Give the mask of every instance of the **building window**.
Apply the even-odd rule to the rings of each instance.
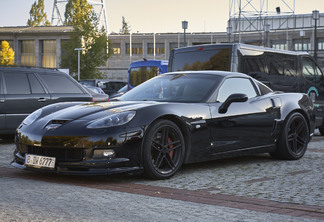
[[[155,54],[164,54],[165,52],[164,43],[156,43],[155,46]],[[154,44],[152,43],[148,43],[148,47],[147,52],[149,54],[154,54]]]
[[[288,48],[287,49],[287,44],[285,43],[272,43],[272,48],[282,50],[287,50]]]
[[[322,50],[320,51],[324,50],[324,39],[318,39],[318,50]]]
[[[33,40],[22,40],[21,42],[20,40],[21,46],[21,65],[24,66],[35,66],[35,41]]]
[[[135,43],[131,45],[132,49],[132,54],[143,54],[143,50],[142,45],[141,43]],[[130,44],[128,43],[126,43],[126,54],[130,54]]]
[[[56,40],[43,40],[41,41],[40,42],[40,49],[42,61],[42,65],[40,66],[47,68],[56,68]]]
[[[296,39],[298,40],[294,40],[293,47],[294,50],[297,51],[310,51],[311,49],[311,45],[309,39],[305,39],[301,40],[302,39]]]
[[[121,54],[121,44],[119,43],[113,43],[112,45],[113,49],[113,53],[114,55]]]

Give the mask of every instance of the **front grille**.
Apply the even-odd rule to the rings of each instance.
[[[81,161],[83,157],[83,149],[79,148],[63,148],[49,147],[45,147],[47,148],[42,147],[28,146],[28,150],[27,153],[31,154],[47,156],[51,157],[55,157],[57,160],[58,161]]]

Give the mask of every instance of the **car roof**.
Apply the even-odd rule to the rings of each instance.
[[[53,68],[54,69],[48,68],[44,68],[28,67],[11,66],[7,67],[9,66],[1,66],[0,64],[0,70],[5,70],[16,71],[14,70],[21,71],[26,71],[31,72],[29,71],[36,72],[52,72],[65,74],[67,74],[57,69]]]

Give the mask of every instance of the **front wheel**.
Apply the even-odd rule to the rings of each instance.
[[[165,179],[169,178],[175,174],[180,168],[184,160],[185,149],[185,145],[184,138],[181,131],[178,126],[174,123],[168,120],[158,120],[149,128],[144,140],[143,147],[143,163],[145,174],[149,177],[153,179]]]
[[[277,145],[276,151],[272,154],[273,156],[281,159],[292,160],[300,159],[304,155],[306,151],[309,140],[309,129],[306,120],[302,114],[298,113],[293,113],[287,118],[285,122],[280,136]]]

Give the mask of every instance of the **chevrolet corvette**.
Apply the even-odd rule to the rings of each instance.
[[[219,71],[189,71],[162,74],[145,82],[126,93],[116,101],[92,103],[86,102],[70,102],[53,104],[37,110],[26,118],[17,129],[15,139],[16,146],[12,165],[23,169],[53,172],[61,174],[87,174],[102,175],[125,172],[141,172],[153,179],[166,179],[172,177],[185,164],[241,155],[249,155],[259,153],[269,153],[272,157],[287,160],[296,160],[302,157],[313,134],[315,125],[314,105],[307,94],[274,92],[262,83],[245,74]]]

